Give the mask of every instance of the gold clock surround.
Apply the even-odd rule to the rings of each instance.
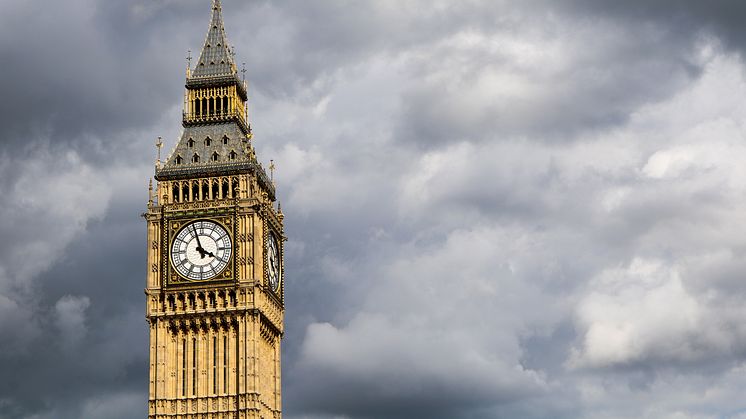
[[[168,287],[193,286],[201,283],[212,282],[221,282],[230,283],[235,281],[235,251],[232,251],[228,265],[219,275],[211,279],[201,280],[191,280],[183,277],[175,268],[171,260],[171,246],[176,236],[184,226],[197,221],[211,221],[216,223],[223,227],[228,234],[232,244],[235,243],[234,236],[234,217],[230,215],[221,215],[223,216],[183,217],[170,219],[166,223],[168,234],[168,240],[164,245],[163,257],[164,259],[163,264],[166,269],[165,281],[164,286]]]

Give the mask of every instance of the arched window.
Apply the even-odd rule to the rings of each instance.
[[[187,143],[187,144],[189,148],[193,148],[195,143],[193,139],[191,138],[190,138]]]
[[[211,186],[212,190],[212,195],[214,199],[218,199],[219,195],[219,184],[215,181],[214,180]]]
[[[213,162],[217,162],[219,160],[219,156],[217,152],[214,152],[211,157],[211,159]]]
[[[178,185],[173,185],[172,190],[173,203],[174,202],[179,202],[179,189]]]
[[[205,146],[210,146],[212,141],[210,137],[207,137],[204,142],[205,144]]]
[[[175,161],[177,165],[179,165],[183,163],[183,158],[179,155],[177,155]]]
[[[227,145],[228,144],[228,140],[229,140],[227,136],[224,135],[222,139],[224,145]]]
[[[195,153],[192,158],[192,162],[194,163],[198,163],[200,162],[200,158],[198,154]]]
[[[206,182],[202,182],[201,184],[202,194],[202,198],[203,200],[207,200],[209,197],[209,184]]]
[[[229,159],[231,160],[235,160],[237,156],[236,152],[232,150],[229,155]]]

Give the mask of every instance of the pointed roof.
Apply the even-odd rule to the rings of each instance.
[[[194,70],[191,75],[192,78],[200,78],[230,75],[236,74],[237,69],[228,45],[227,37],[225,33],[222,14],[222,9],[220,0],[213,0],[211,21],[203,48]]]

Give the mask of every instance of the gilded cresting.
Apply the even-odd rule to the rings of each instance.
[[[177,144],[165,161],[156,163],[156,187],[151,189],[146,216],[148,241],[147,318],[150,330],[149,418],[281,418],[281,378],[280,343],[283,333],[284,303],[283,250],[283,214],[275,204],[275,187],[256,158],[246,114],[247,93],[245,84],[239,77],[223,26],[221,3],[215,0],[208,32],[202,52],[193,69],[187,71],[183,132]]]

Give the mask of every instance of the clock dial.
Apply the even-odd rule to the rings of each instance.
[[[280,280],[280,254],[279,254],[277,242],[274,235],[270,233],[268,236],[266,247],[267,261],[267,272],[269,285],[273,292],[278,291]]]
[[[219,223],[204,220],[192,222],[183,227],[173,240],[171,247],[171,259],[173,266],[179,274],[187,280],[196,281],[208,280],[217,276],[228,266],[232,251],[232,245],[230,237],[225,229]]]

